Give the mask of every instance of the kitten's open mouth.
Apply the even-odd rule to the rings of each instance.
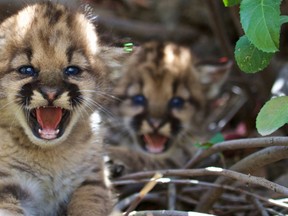
[[[45,107],[38,107],[30,111],[29,122],[29,123],[34,135],[39,138],[47,140],[52,140],[61,137],[64,132],[64,131],[69,119],[70,113],[69,111],[59,107],[49,106]]]
[[[146,135],[142,135],[140,138],[142,141],[142,146],[147,152],[155,154],[159,154],[164,152],[168,149],[169,145],[169,138],[165,136],[158,134],[144,134]]]

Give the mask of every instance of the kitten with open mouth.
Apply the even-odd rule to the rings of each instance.
[[[123,174],[136,171],[182,167],[195,153],[197,149],[193,144],[206,138],[202,126],[208,111],[207,106],[208,102],[217,96],[230,71],[232,65],[231,61],[221,62],[202,61],[197,59],[196,55],[186,47],[168,42],[148,42],[139,47],[134,48],[134,51],[125,63],[118,79],[114,80],[113,95],[119,99],[110,104],[109,108],[113,114],[113,118],[106,118],[106,146],[112,159],[116,163],[123,164],[126,169]]]
[[[35,216],[54,216],[58,215],[81,216],[108,216],[113,211],[114,199],[103,158],[103,154],[101,134],[91,130],[90,117],[97,109],[96,104],[104,104],[107,87],[107,66],[100,54],[100,47],[95,27],[85,15],[79,11],[51,1],[28,5],[17,13],[3,21],[0,25],[0,123],[0,215]]]

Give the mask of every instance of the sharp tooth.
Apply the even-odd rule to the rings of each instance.
[[[38,133],[42,133],[42,131],[39,127],[38,132]]]
[[[58,134],[60,130],[58,128],[56,131],[56,134]]]

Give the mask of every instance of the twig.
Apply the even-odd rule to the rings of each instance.
[[[188,203],[190,205],[195,205],[199,202],[197,200],[193,199],[189,196],[181,195],[177,195],[177,199],[185,203]]]
[[[176,187],[174,183],[169,183],[168,186],[168,210],[175,210],[176,208],[175,209],[176,203]]]
[[[248,156],[237,163],[230,168],[232,170],[239,172],[248,173],[252,173],[262,167],[266,165],[280,160],[286,158],[288,158],[288,147],[283,147],[275,146],[277,147],[272,147],[266,148]],[[198,205],[196,208],[196,211],[205,212],[209,211],[213,205],[219,198],[221,195],[223,191],[223,189],[219,188],[213,188],[208,191],[202,196]],[[215,184],[230,184],[231,180],[226,178],[220,177],[216,180]]]
[[[159,192],[155,193],[150,193],[145,195],[145,197],[140,201],[143,202],[157,202],[157,206],[163,206],[163,209],[167,204],[166,197],[166,193],[157,191]],[[116,205],[115,208],[123,211],[124,210],[131,205],[132,202],[136,199],[139,194],[138,193],[134,193],[136,194],[133,194],[120,200]]]
[[[241,25],[239,17],[239,8],[237,7],[229,7],[229,12],[231,16],[231,19],[235,27],[236,31],[238,35],[238,37],[242,36],[244,33],[244,32]]]
[[[131,204],[124,215],[124,216],[128,216],[130,212],[134,210],[144,197],[145,195],[149,193],[150,189],[151,191],[157,183],[157,179],[161,178],[162,176],[162,174],[158,172],[154,172],[154,176],[151,179],[143,188],[139,193],[139,194]]]
[[[284,214],[278,211],[273,210],[275,209],[267,208],[267,211],[273,215],[282,216],[287,216],[287,214]]]
[[[212,214],[206,214],[195,212],[191,212],[175,211],[163,210],[159,210],[157,211],[146,211],[132,212],[128,215],[131,216],[191,216],[189,215],[198,216],[212,216]]]
[[[216,167],[210,167],[202,169],[178,170],[158,170],[157,172],[161,173],[164,176],[177,176],[186,177],[205,176],[209,175],[222,176],[229,177],[240,181],[246,183],[258,185],[262,186],[275,192],[280,193],[286,195],[288,195],[288,188],[285,187],[267,180],[263,178],[253,176],[244,174],[230,170],[228,170]],[[154,171],[145,171],[147,172],[143,172],[131,174],[124,176],[118,179],[137,178],[143,178],[151,176],[156,172]]]
[[[211,187],[223,189],[238,192],[258,199],[270,204],[288,209],[288,204],[284,203],[288,200],[284,199],[276,200],[275,199],[267,198],[258,195],[241,189],[226,185],[222,185],[213,183],[205,182],[196,180],[186,179],[177,179],[161,178],[156,181],[159,183],[166,184],[170,183],[177,184],[186,184],[199,185],[207,187]],[[129,179],[131,180],[117,180],[113,182],[114,186],[127,185],[142,183],[145,183],[150,181],[150,179],[141,179],[133,180]],[[123,201],[129,203],[129,201],[127,200]],[[133,195],[134,198],[137,195]],[[130,200],[132,199],[131,197]]]
[[[231,59],[235,58],[234,57],[232,46],[229,40],[229,38],[227,34],[225,24],[224,26],[222,17],[223,18],[221,14],[219,9],[219,5],[218,1],[212,0],[203,1],[206,3],[206,4],[210,13],[211,18],[210,16],[211,25],[210,25],[216,37],[219,41],[221,45],[225,51],[225,55],[229,57]]]
[[[269,216],[268,212],[266,210],[263,206],[262,203],[260,203],[258,199],[252,198],[252,201],[253,203],[261,214],[261,216]]]
[[[232,186],[225,185],[221,185],[213,183],[203,182],[199,182],[199,185],[203,185],[203,186],[219,188],[224,189],[230,191],[241,193],[245,195],[253,197],[257,199],[265,202],[268,204],[281,207],[287,209],[288,209],[288,204],[286,203],[286,199],[276,199],[266,198],[262,196],[256,194],[239,188],[236,188]],[[186,191],[188,189],[184,189],[186,193]],[[224,197],[226,196],[224,195],[223,195]],[[231,201],[231,196],[230,199]]]
[[[241,205],[233,206],[229,205],[227,206],[216,206],[215,209],[218,208],[216,209],[224,210],[228,210],[228,211],[224,213],[227,215],[233,215],[235,214],[230,214],[235,212],[240,213],[240,211],[244,212],[243,211],[251,210],[255,210],[255,206],[251,205]]]
[[[217,152],[219,152],[227,150],[232,150],[250,148],[268,147],[273,146],[288,146],[288,137],[265,137],[261,138],[254,138],[242,139],[226,141],[218,143],[214,145],[210,148],[205,150],[201,150],[197,152],[193,158],[183,167],[185,168],[190,168],[194,166],[199,162],[213,154]]]
[[[221,197],[222,200],[224,201],[223,204],[229,203],[237,203],[239,205],[247,202],[247,200],[246,196],[242,196],[246,194],[244,193],[242,195],[240,191],[240,194],[233,194],[229,193],[229,191],[228,189],[227,193],[224,193]],[[244,191],[246,192],[250,193],[248,191]],[[232,191],[232,190],[230,191],[231,193]],[[249,202],[248,202],[249,204],[251,203]],[[229,207],[230,204],[228,204]],[[248,197],[250,197],[249,195]],[[253,195],[252,197],[254,197]]]

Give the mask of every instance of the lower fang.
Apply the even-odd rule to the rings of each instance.
[[[56,131],[56,134],[58,134],[60,130],[58,128]]]
[[[38,129],[38,132],[39,134],[43,132],[42,131],[41,129]]]

